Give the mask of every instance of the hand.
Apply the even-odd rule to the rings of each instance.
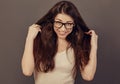
[[[98,36],[95,32],[94,30],[90,30],[87,32],[85,32],[86,34],[91,35],[91,47],[97,49],[97,46]]]
[[[34,24],[30,26],[28,32],[27,38],[31,39],[35,39],[36,35],[37,37],[38,32],[41,32],[41,26],[36,24]]]

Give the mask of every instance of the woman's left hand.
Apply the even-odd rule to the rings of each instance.
[[[85,33],[91,35],[91,47],[96,48],[97,50],[97,46],[98,36],[95,32],[94,30],[90,30],[87,32]]]

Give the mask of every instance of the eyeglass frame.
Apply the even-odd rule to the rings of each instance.
[[[55,23],[56,22],[62,23],[61,24],[61,26],[56,28],[60,29],[64,24],[65,29],[67,30],[72,29],[75,25],[74,23],[69,23],[72,24],[73,24],[73,27],[69,28],[66,27],[66,24],[70,24],[68,23],[64,23],[59,21],[54,21],[54,25]],[[55,27],[56,27],[56,26],[55,25]]]

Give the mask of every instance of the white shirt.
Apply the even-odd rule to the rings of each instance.
[[[69,48],[67,52],[66,51],[66,50],[62,52],[56,54],[55,57],[54,62],[55,60],[55,69],[54,67],[53,71],[50,72],[50,70],[48,73],[40,72],[34,72],[34,74],[35,84],[74,84],[74,80],[75,81],[73,77],[72,76],[72,70],[75,62],[74,59],[74,53],[72,48]]]

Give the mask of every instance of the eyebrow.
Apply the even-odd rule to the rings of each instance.
[[[63,21],[61,19],[57,18],[55,19],[61,21]],[[66,21],[69,22],[74,22],[72,21]]]

